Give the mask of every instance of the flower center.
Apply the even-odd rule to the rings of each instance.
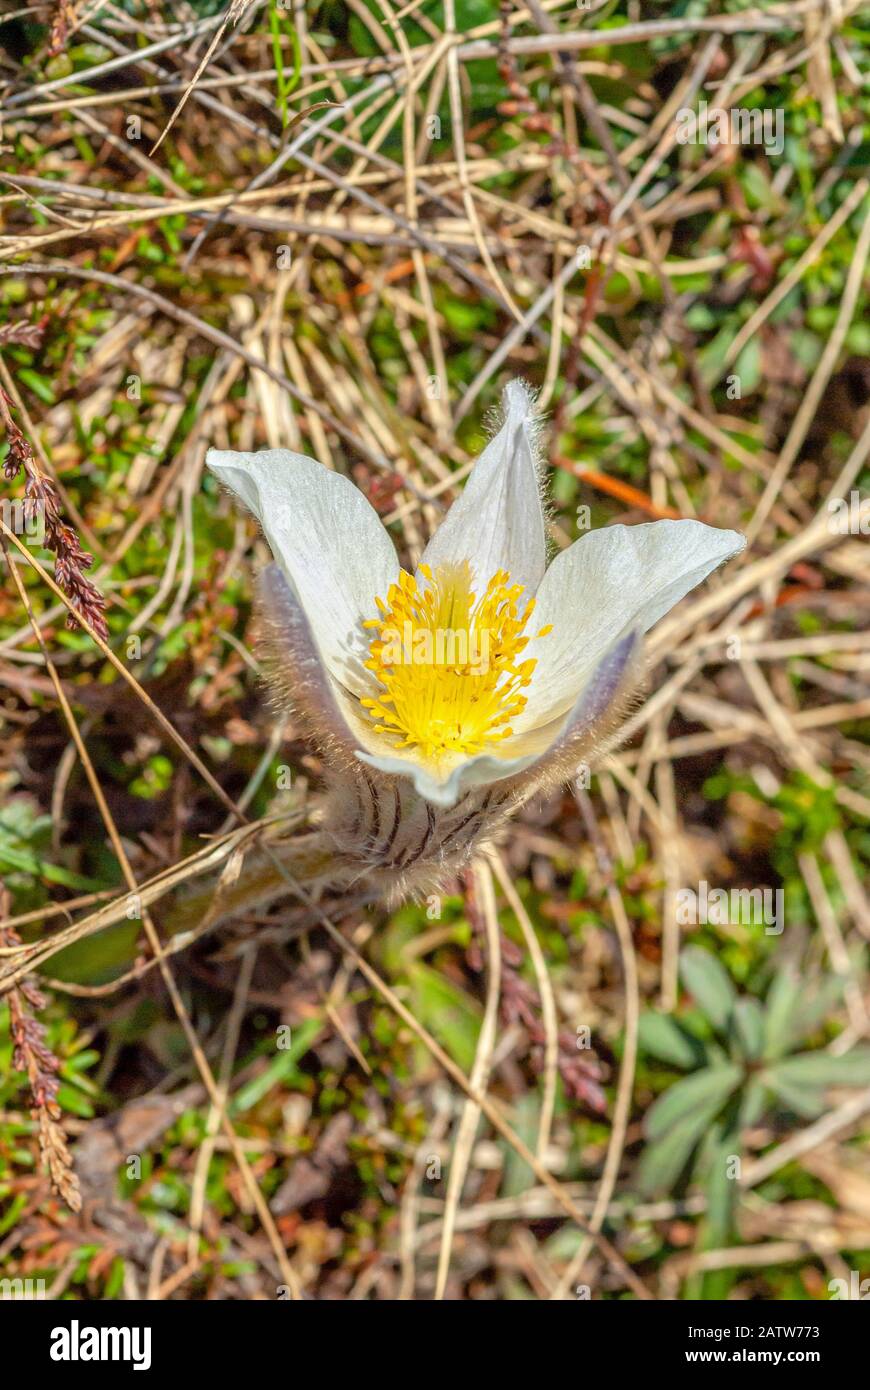
[[[375,599],[380,616],[363,624],[375,632],[366,664],[384,689],[377,699],[361,700],[378,733],[394,736],[398,748],[415,747],[435,762],[450,754],[472,755],[512,735],[511,722],[528,703],[521,691],[528,686],[537,660],[521,657],[531,638],[524,633],[536,603],[532,598],[520,609],[524,585],[511,583],[508,571],[494,573],[480,598],[473,590],[474,577],[468,561],[437,567],[420,566],[421,582],[403,570],[388,592],[386,601]],[[550,624],[534,635],[541,638],[551,630]]]

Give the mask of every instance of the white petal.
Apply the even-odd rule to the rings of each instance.
[[[544,574],[546,562],[546,536],[536,457],[533,397],[523,382],[510,382],[503,395],[505,422],[477,461],[462,491],[425,550],[423,562],[431,566],[464,560],[471,562],[477,583],[482,589],[499,568],[509,571],[513,581],[525,585],[528,597],[534,594]]]
[[[343,687],[329,675],[315,641],[310,624],[295,592],[277,563],[271,563],[258,576],[258,600],[259,654],[267,678],[283,706],[291,709],[303,722],[307,733],[315,738],[326,753],[342,752],[345,761],[351,761],[359,741],[347,720],[345,706],[350,700]]]
[[[364,763],[384,773],[407,777],[413,784],[419,795],[439,807],[448,808],[456,804],[470,788],[493,783],[520,772],[531,766],[538,759],[538,752],[507,760],[487,754],[480,754],[459,764],[441,778],[436,770],[420,762],[393,754],[375,754],[358,751],[356,756]]]
[[[645,632],[719,565],[743,549],[746,540],[737,532],[714,528],[693,520],[662,521],[630,527],[615,525],[590,532],[556,557],[540,586],[532,626],[535,631],[550,623],[554,631],[530,644],[527,654],[537,659],[525,711],[513,724],[518,733],[548,722],[570,708],[605,651],[619,636],[630,630]]]
[[[575,776],[582,756],[589,752],[594,752],[602,734],[610,731],[625,711],[625,697],[630,695],[636,683],[642,641],[640,631],[633,630],[622,636],[607,652],[599,662],[567,716],[563,716],[520,737],[529,738],[547,732],[547,746],[528,771],[527,780],[536,785],[545,780],[557,779],[566,781]]]
[[[362,620],[376,616],[375,596],[384,598],[400,569],[393,544],[371,504],[351,481],[309,458],[281,449],[248,454],[210,449],[206,457],[207,466],[242,499],[259,520],[274,555],[306,613],[320,651],[331,673],[356,694],[372,693],[372,676],[363,667],[370,637],[362,627]]]

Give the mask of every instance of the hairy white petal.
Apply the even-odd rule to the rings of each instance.
[[[513,581],[525,585],[528,597],[534,594],[543,577],[546,563],[546,541],[544,515],[540,497],[532,394],[524,384],[516,380],[507,386],[503,396],[504,424],[478,459],[461,493],[426,548],[422,561],[431,566],[465,560],[470,562],[481,589],[499,568],[509,571]]]
[[[625,704],[639,678],[639,658],[642,646],[641,634],[635,630],[623,635],[604,655],[567,715],[532,731],[533,736],[547,732],[547,748],[517,781],[517,790],[522,796],[534,787],[568,780],[576,775],[581,759],[590,755],[594,758],[599,740],[625,715]]]
[[[375,596],[384,596],[400,570],[393,544],[372,506],[351,481],[309,458],[282,449],[245,453],[210,449],[205,460],[209,468],[234,491],[258,518],[274,555],[307,615],[318,647],[329,670],[347,688],[359,694],[371,694],[374,681],[363,665],[370,637],[362,627],[362,620],[376,616]]]
[[[283,707],[292,709],[303,721],[306,732],[315,738],[327,753],[343,753],[345,762],[353,757],[358,741],[346,717],[346,706],[350,701],[343,687],[330,676],[316,644],[310,623],[295,592],[277,562],[265,567],[258,579],[260,657],[267,677]]]
[[[441,778],[437,770],[421,762],[396,755],[375,754],[358,751],[357,756],[362,762],[382,773],[409,778],[420,796],[437,806],[447,808],[455,805],[469,789],[494,783],[524,770],[537,760],[537,753],[505,761],[488,754],[480,754],[462,762]]]
[[[556,557],[539,588],[533,629],[552,623],[554,631],[531,644],[528,652],[537,659],[525,711],[513,724],[518,733],[549,722],[572,706],[603,654],[617,637],[631,630],[645,632],[719,565],[743,549],[746,540],[737,532],[714,528],[693,520],[663,521],[629,527],[617,525],[590,532]]]

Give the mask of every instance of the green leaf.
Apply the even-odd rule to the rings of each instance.
[[[793,1084],[816,1088],[835,1086],[870,1086],[870,1044],[858,1044],[847,1053],[838,1056],[822,1051],[801,1054],[778,1062],[768,1073]]]
[[[703,1248],[707,1249],[719,1247],[727,1243],[733,1232],[735,1202],[738,1186],[736,1179],[729,1175],[731,1164],[735,1156],[739,1156],[739,1136],[730,1130],[723,1132],[712,1133],[709,1146],[707,1174],[705,1186],[708,1204],[704,1225]]]
[[[638,1168],[637,1179],[639,1189],[643,1195],[651,1196],[659,1192],[667,1192],[672,1188],[686,1164],[693,1149],[715,1116],[721,1102],[718,1097],[715,1101],[700,1105],[674,1125],[665,1136],[645,1149]]]
[[[779,207],[779,199],[772,189],[760,165],[748,160],[742,163],[739,176],[750,208],[761,208],[769,212],[777,211]]]
[[[55,404],[56,398],[50,382],[42,375],[29,367],[20,367],[17,373],[19,380],[25,384],[45,403],[49,405]]]
[[[407,972],[413,988],[414,1014],[434,1035],[458,1064],[467,1072],[473,1064],[480,1027],[480,1012],[478,1006],[467,994],[438,972],[421,962],[413,962]]]
[[[705,1055],[703,1045],[689,1034],[669,1015],[648,1010],[639,1019],[639,1046],[646,1055],[684,1070],[693,1070],[704,1061]]]
[[[779,1076],[776,1068],[770,1068],[763,1074],[764,1079],[781,1101],[798,1116],[811,1120],[821,1115],[827,1107],[824,1092]]]
[[[75,984],[99,985],[107,983],[131,965],[135,959],[141,924],[137,919],[118,923],[88,938],[72,943],[58,952],[51,962],[51,973],[56,979]]]
[[[64,1083],[60,1083],[57,1094],[57,1101],[61,1108],[65,1111],[83,1118],[92,1118],[94,1114],[94,1107],[82,1091],[75,1086]]]
[[[645,1126],[647,1135],[652,1139],[658,1138],[698,1107],[712,1107],[712,1113],[716,1113],[738,1083],[743,1073],[741,1068],[734,1063],[723,1066],[707,1068],[679,1081],[657,1099],[647,1114]]]
[[[761,1079],[757,1076],[753,1076],[744,1089],[741,1098],[738,1123],[737,1127],[738,1131],[751,1127],[759,1122],[767,1106],[767,1088]]]
[[[8,1208],[0,1218],[0,1235],[4,1234],[15,1225],[31,1198],[27,1192],[22,1192],[13,1198]]]
[[[752,394],[756,389],[761,378],[762,372],[761,341],[757,334],[746,345],[737,358],[734,369],[735,374],[739,377],[741,394],[746,395]]]
[[[728,348],[734,337],[734,332],[732,326],[726,324],[719,331],[697,354],[701,374],[705,382],[712,386],[723,373]]]
[[[823,976],[812,992],[802,991],[792,1024],[792,1038],[795,1043],[816,1031],[842,999],[846,981],[844,976],[833,973]],[[856,963],[859,969],[863,968],[863,963]]]
[[[725,1029],[736,1000],[736,992],[730,976],[714,955],[703,948],[690,946],[684,949],[680,958],[680,972],[684,985],[713,1026],[721,1031]]]
[[[305,1020],[297,1027],[293,1028],[290,1046],[279,1051],[265,1069],[238,1091],[231,1104],[231,1114],[238,1115],[250,1109],[266,1096],[271,1089],[278,1084],[292,1082],[298,1071],[297,1063],[312,1045],[324,1026],[322,1019],[314,1017]]]
[[[505,1197],[515,1197],[532,1187],[537,1182],[533,1171],[511,1145],[505,1142],[501,1145],[503,1153],[502,1181],[499,1190],[499,1195]],[[528,1092],[521,1096],[512,1108],[512,1120],[515,1131],[531,1150],[535,1149],[539,1126],[541,1102],[539,1094]]]
[[[766,1060],[773,1060],[784,1055],[794,1039],[794,1021],[801,992],[800,984],[796,970],[789,964],[777,973],[766,997],[764,1023],[765,1035],[763,1055]]]
[[[112,1263],[103,1293],[103,1298],[107,1300],[113,1300],[120,1294],[123,1287],[125,1268],[124,1259],[118,1255]]]
[[[26,873],[80,892],[99,892],[106,885],[82,876],[45,860],[29,851],[17,849],[3,842],[0,846],[0,869],[12,870]]]
[[[747,997],[737,1000],[733,1014],[735,1033],[744,1056],[750,1061],[760,1058],[764,1044],[764,1016],[761,1008],[756,1000]]]

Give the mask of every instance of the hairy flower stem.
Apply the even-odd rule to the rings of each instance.
[[[484,806],[454,807],[445,815],[424,808],[404,824],[396,821],[394,797],[368,803],[368,815],[360,819],[352,809],[355,803],[342,799],[343,810],[328,798],[319,827],[288,834],[287,822],[241,829],[130,893],[123,894],[67,926],[48,932],[13,953],[0,954],[0,995],[8,992],[31,971],[46,969],[52,958],[65,948],[125,921],[137,920],[146,908],[152,913],[163,940],[177,950],[231,918],[243,916],[283,900],[289,907],[328,896],[359,906],[360,901],[391,900],[434,887],[467,864],[486,831],[488,835],[506,812],[500,807],[487,819]]]
[[[507,797],[497,798],[490,793],[472,794],[445,813],[426,805],[407,787],[403,792],[398,783],[386,793],[363,776],[362,790],[334,785],[324,807],[322,828],[290,838],[264,838],[244,852],[237,848],[217,872],[193,886],[182,886],[156,910],[164,935],[205,931],[226,919],[259,909],[281,899],[294,900],[294,886],[304,889],[304,897],[371,890],[371,896],[392,900],[434,888],[467,864],[482,841],[505,817]]]
[[[259,843],[246,852],[240,863],[240,850],[235,851],[220,871],[191,886],[183,885],[158,907],[156,915],[164,934],[173,937],[182,932],[201,932],[227,919],[263,908],[282,898],[293,899],[293,885],[300,885],[307,894],[341,890],[351,884],[354,875],[352,866],[337,859],[332,841],[323,831],[317,831],[286,840]]]

